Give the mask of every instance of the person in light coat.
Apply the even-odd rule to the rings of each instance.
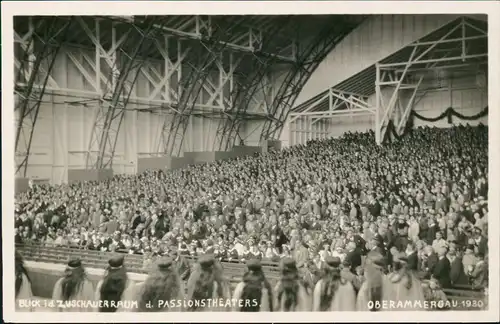
[[[119,311],[138,312],[178,312],[183,310],[184,291],[182,289],[182,283],[176,267],[172,258],[166,257],[161,257],[154,266],[145,281],[130,286],[124,293],[122,299],[128,301],[136,301],[139,308],[120,308]],[[170,301],[174,301],[173,305]],[[181,303],[176,302],[181,300]]]
[[[327,257],[324,266],[324,273],[321,279],[317,283],[314,290],[313,299],[313,311],[356,311],[356,292],[351,282],[345,278],[341,276],[341,262],[340,258],[334,257]]]
[[[285,258],[281,260],[280,269],[281,278],[275,288],[274,295],[275,300],[274,305],[275,311],[292,312],[296,312],[311,311],[312,307],[312,300],[304,284],[300,278],[296,263],[292,258]]]
[[[54,287],[52,298],[57,303],[57,307],[62,302],[65,307],[58,307],[57,312],[91,312],[95,309],[91,308],[91,304],[85,305],[79,305],[74,303],[78,302],[93,301],[95,298],[94,288],[92,282],[88,279],[84,268],[80,259],[74,258],[69,261],[64,272],[64,276],[57,281]]]
[[[188,306],[187,311],[212,311],[219,312],[227,311],[224,305],[219,304],[214,306],[203,304],[207,302],[207,300],[218,300],[223,299],[224,301],[229,300],[231,296],[229,284],[223,279],[223,270],[220,264],[215,259],[214,255],[210,254],[211,255],[204,255],[199,258],[198,263],[195,267],[193,272],[190,276],[187,285],[187,300],[191,300],[193,301],[192,305]]]
[[[236,300],[236,304],[232,311],[243,312],[266,312],[273,311],[273,304],[272,289],[264,274],[260,260],[256,259],[251,259],[247,261],[247,268],[242,280],[236,287],[233,294],[233,300]]]

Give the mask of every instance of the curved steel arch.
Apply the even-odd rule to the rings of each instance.
[[[19,98],[15,108],[19,115],[17,122],[15,142],[15,147],[16,155],[24,155],[23,159],[16,168],[16,174],[22,170],[22,176],[26,177],[34,130],[36,125],[42,99],[58,54],[72,24],[74,20],[70,17],[67,18],[62,26],[60,27],[61,17],[52,17],[49,22],[42,20],[41,23],[46,23],[46,29],[41,31],[40,35],[35,28],[31,35],[22,60],[19,65],[19,69],[16,78],[15,91]],[[27,118],[32,119],[28,122],[29,134],[25,135],[26,139],[25,148],[26,152],[19,152],[19,145],[21,133],[24,133],[23,126]],[[38,39],[40,44],[37,51],[29,54],[29,48],[36,48],[35,35]],[[46,75],[40,75],[41,68],[45,61],[47,68],[42,73]],[[37,84],[37,80],[41,77],[42,80],[41,84]],[[31,74],[27,65],[32,65]],[[22,85],[18,84],[22,81],[27,82]],[[33,57],[35,62],[30,62]],[[29,72],[29,76],[25,75]]]
[[[218,58],[219,54],[227,47],[227,42],[219,41],[229,34],[234,29],[244,22],[240,17],[239,22],[232,25],[228,28],[217,28],[214,34],[208,35],[200,41],[200,50],[204,50],[206,53],[199,53],[198,59],[195,65],[191,65],[189,76],[181,81],[182,91],[174,114],[169,127],[165,119],[162,132],[164,137],[164,153],[169,156],[179,156],[181,151],[187,128],[189,118],[193,111],[202,89],[202,85],[207,78],[211,67]],[[223,19],[229,19],[225,16]]]
[[[154,42],[147,43],[146,40],[154,38],[158,30],[158,22],[162,27],[163,23],[160,18],[149,18],[139,25],[135,23],[131,23],[129,27],[130,34],[120,47],[123,53],[120,58],[122,60],[126,58],[125,64],[118,65],[118,60],[115,61],[115,67],[119,72],[118,79],[113,81],[111,89],[111,99],[102,98],[94,123],[88,150],[87,155],[87,168],[99,169],[112,168],[118,136],[120,129],[133,87],[139,75],[141,66],[144,64],[144,57],[140,57],[140,52],[147,53],[151,48],[155,46]],[[97,156],[93,160],[93,155],[92,146],[96,141],[98,144]],[[127,53],[124,46],[131,45],[131,50]],[[99,126],[100,120],[104,120],[102,127],[99,131]],[[129,81],[129,75],[134,72],[132,81]],[[112,74],[109,80],[113,80],[116,76]],[[117,128],[112,129],[113,122]],[[115,73],[112,67],[111,74]]]
[[[254,52],[252,57],[256,72],[249,78],[245,78],[245,82],[239,84],[232,95],[234,99],[233,104],[227,115],[227,119],[220,121],[217,133],[219,136],[219,143],[217,147],[221,150],[225,151],[230,149],[239,135],[239,128],[244,120],[244,116],[248,109],[252,97],[259,88],[264,78],[269,71],[268,68],[278,59],[275,56],[267,57],[262,62],[259,56]],[[287,16],[280,19],[280,22],[274,23],[274,29],[267,34],[274,35],[267,39],[266,43],[262,44],[262,48],[266,48],[268,44],[272,44],[279,32],[286,27],[291,20],[291,16]]]
[[[272,105],[270,114],[276,118],[266,120],[260,136],[260,140],[274,139],[276,134],[280,132],[289,113],[290,109],[298,96],[301,89],[319,64],[332,49],[346,36],[363,21],[354,22],[350,22],[334,20],[331,25],[329,24],[316,36],[314,41],[305,50],[298,54],[298,62],[289,73],[280,87]]]

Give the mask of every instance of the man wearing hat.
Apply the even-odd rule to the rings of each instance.
[[[130,286],[132,282],[128,280],[127,271],[124,265],[124,256],[118,254],[109,259],[107,268],[103,279],[99,281],[96,287],[96,301],[103,301],[97,311],[102,312],[116,312],[117,308],[117,304],[121,299],[123,292]]]
[[[85,271],[79,258],[71,258],[68,263],[64,273],[64,276],[57,281],[54,287],[52,296],[52,300],[66,302],[64,307],[58,307],[56,311],[63,312],[92,312],[93,310],[90,304],[86,305],[81,302],[94,300],[94,293],[93,284],[86,277]],[[73,302],[78,302],[79,304],[71,303]]]

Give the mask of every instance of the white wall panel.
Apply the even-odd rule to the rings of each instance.
[[[329,119],[329,123],[328,127],[329,131],[329,137],[338,137],[342,136],[345,132],[365,132],[374,128],[374,116],[343,116]]]
[[[188,125],[185,135],[184,139],[182,152],[191,152],[212,151],[216,150],[214,148],[218,143],[216,138],[218,126],[221,119],[211,119],[207,118],[195,117],[191,116]]]
[[[245,145],[250,146],[260,146],[260,136],[264,125],[264,121],[258,120],[249,120],[242,125],[240,129],[240,135],[244,141]],[[238,146],[239,142],[239,138],[237,138],[236,143]]]
[[[290,146],[295,145],[306,144],[309,140],[323,139],[329,137],[328,129],[329,125],[329,121],[327,119],[323,119],[315,122],[312,118],[308,117],[300,117],[295,120],[284,127],[285,129],[288,125],[289,141]]]
[[[431,91],[428,91],[424,96],[422,92],[417,100],[414,110],[425,117],[436,117],[443,113],[447,108],[451,107],[461,114],[468,116],[477,115],[480,111],[488,105],[487,96],[487,92],[477,87],[476,79],[473,75],[469,77],[448,80],[448,88]],[[444,119],[434,123],[430,123],[415,118],[415,127],[426,125],[440,127],[451,127],[446,117]],[[471,121],[461,120],[454,117],[452,125],[465,124],[476,125],[480,123],[488,124],[488,117],[486,116],[476,121]]]
[[[395,52],[403,47],[441,27],[459,16],[452,15],[374,15],[356,29],[331,51],[311,76],[299,95],[294,105],[298,105],[320,93],[334,86]]]

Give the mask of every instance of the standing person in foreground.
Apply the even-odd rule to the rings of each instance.
[[[87,277],[80,258],[70,259],[64,273],[64,277],[59,279],[56,283],[54,287],[52,298],[57,301],[62,301],[66,307],[63,308],[59,307],[56,311],[63,312],[91,312],[93,311],[92,307],[82,307],[76,303],[95,300],[93,285]]]
[[[184,298],[184,294],[182,287],[181,280],[172,259],[168,257],[163,257],[155,265],[145,281],[131,286],[123,293],[123,300],[138,302],[138,310],[120,308],[120,311],[155,312],[181,311]],[[171,301],[174,301],[172,305]]]
[[[281,277],[277,285],[274,293],[275,301],[274,303],[275,311],[292,312],[310,311],[312,301],[303,283],[300,279],[296,263],[292,258],[284,258],[280,263]]]
[[[356,306],[358,311],[374,311],[385,310],[380,307],[383,300],[387,300],[390,295],[389,288],[385,274],[384,274],[386,265],[384,256],[374,250],[368,253],[365,262],[365,267],[364,272],[365,276],[365,280],[361,286],[357,296],[357,302]]]
[[[96,289],[96,300],[98,301],[102,300],[103,302],[98,309],[98,312],[116,312],[117,308],[117,304],[122,298],[123,293],[131,283],[128,279],[127,271],[124,265],[124,255],[118,255],[111,258],[108,262],[108,266],[104,278],[98,282]]]
[[[235,311],[246,312],[267,312],[273,310],[273,306],[272,289],[263,272],[261,264],[258,259],[250,259],[247,263],[247,269],[243,276],[243,280],[236,287],[232,298],[238,302],[235,306]]]
[[[356,292],[351,282],[341,277],[341,269],[340,271],[341,261],[339,257],[327,257],[325,260],[323,277],[319,280],[314,289],[313,304],[313,311],[356,311]]]
[[[407,305],[403,308],[397,311],[415,311],[422,310],[425,299],[424,290],[423,290],[421,281],[415,276],[415,271],[409,268],[408,259],[404,253],[399,253],[393,259],[395,271],[388,276],[389,281],[391,284],[391,296],[393,301],[410,301],[412,305]]]
[[[187,300],[194,303],[188,307],[187,311],[224,311],[224,305],[207,305],[207,302],[223,299],[225,303],[231,296],[229,285],[225,281],[223,277],[223,271],[221,266],[215,259],[214,255],[210,254],[201,256],[193,272],[189,278],[187,285]]]
[[[20,301],[27,301],[31,300],[33,296],[32,291],[31,285],[31,281],[25,267],[23,259],[21,255],[18,251],[15,251],[15,299],[16,303],[15,307],[16,311],[23,312],[31,312],[33,308],[29,307],[20,307]]]

